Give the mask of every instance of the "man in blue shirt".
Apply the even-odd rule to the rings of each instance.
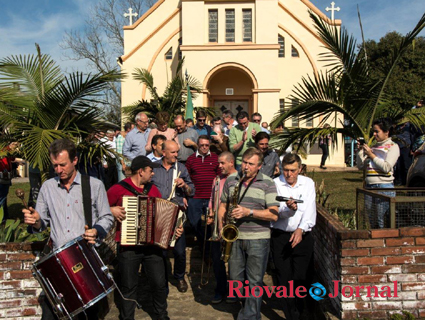
[[[196,114],[196,121],[197,119],[196,125],[192,128],[195,129],[197,131],[198,135],[199,136],[204,135],[210,136],[212,129],[209,125],[206,124],[206,118],[207,116],[205,111],[203,110],[199,110]]]
[[[146,151],[145,148],[148,138],[150,132],[150,128],[148,128],[149,120],[145,113],[140,113],[135,116],[136,127],[127,134],[122,150],[123,154],[128,160],[132,161],[136,157],[140,155],[146,155]]]

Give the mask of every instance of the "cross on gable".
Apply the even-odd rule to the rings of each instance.
[[[331,20],[334,21],[334,12],[337,11],[339,12],[340,11],[340,7],[335,7],[335,2],[331,2],[331,8],[327,7],[326,8],[325,10],[328,12],[329,11],[331,11]]]
[[[132,25],[133,23],[133,17],[137,17],[138,15],[138,13],[134,12],[133,14],[133,9],[131,8],[129,8],[129,13],[124,13],[124,17],[129,17],[129,23],[130,21],[129,25]]]

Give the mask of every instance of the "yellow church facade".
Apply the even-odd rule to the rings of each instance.
[[[145,86],[132,79],[131,75],[135,68],[145,68],[153,74],[155,85],[161,94],[175,72],[179,59],[185,57],[184,69],[202,83],[202,92],[193,101],[194,106],[215,107],[220,110],[231,109],[235,115],[238,111],[244,110],[251,114],[258,111],[263,117],[263,121],[270,122],[275,114],[291,102],[289,97],[295,85],[301,81],[302,76],[312,75],[325,68],[325,62],[319,61],[319,54],[324,52],[323,44],[317,35],[309,15],[309,10],[324,18],[328,23],[340,26],[341,20],[331,21],[308,0],[213,0],[159,0],[154,6],[130,26],[124,27],[124,52],[120,65],[124,73],[128,75],[122,84],[122,105],[126,106],[138,100],[151,98]],[[326,165],[344,166],[344,147],[342,139],[339,139],[339,145],[330,155]],[[305,163],[319,165],[321,154],[317,145],[308,148],[309,155]],[[284,123],[286,127],[302,126],[301,127],[317,126],[320,119],[311,119],[307,122],[294,120]],[[333,119],[331,125],[340,125],[340,119]]]

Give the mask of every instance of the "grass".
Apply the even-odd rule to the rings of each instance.
[[[316,188],[318,188],[324,178],[325,188],[325,192],[330,195],[327,201],[326,206],[332,211],[338,210],[337,211],[342,214],[352,214],[356,207],[356,188],[363,186],[362,177],[362,171],[327,172],[320,171],[320,172],[313,171],[306,174],[316,182]]]

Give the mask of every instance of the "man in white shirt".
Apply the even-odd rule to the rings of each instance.
[[[271,251],[276,269],[277,283],[278,286],[285,286],[289,291],[289,282],[293,281],[293,287],[304,286],[308,291],[307,272],[313,252],[314,241],[311,231],[316,222],[316,197],[315,186],[313,180],[307,177],[299,175],[302,168],[301,158],[295,154],[286,154],[282,161],[283,174],[274,179],[276,186],[278,196],[292,199],[280,203],[279,212],[279,219],[275,222],[271,222],[272,233],[271,238]],[[304,302],[302,298],[283,298],[281,300],[286,319],[299,319],[302,312]]]
[[[158,134],[152,138],[151,146],[152,144],[152,153],[148,154],[147,158],[148,157],[152,162],[155,162],[161,160],[163,156],[163,152],[162,147],[163,144],[167,139],[164,135]]]

